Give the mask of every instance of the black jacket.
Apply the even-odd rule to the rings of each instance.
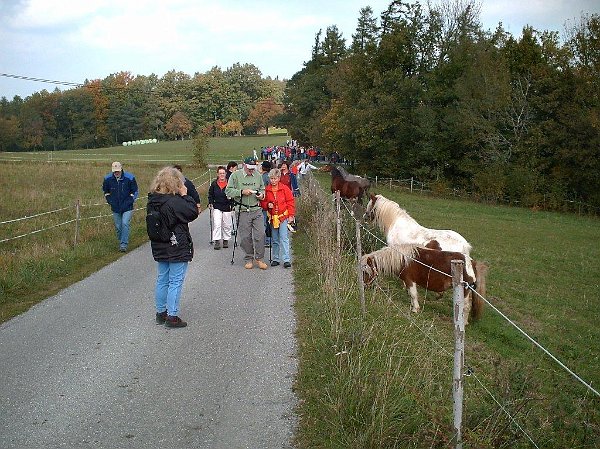
[[[160,209],[161,215],[168,227],[173,232],[170,242],[159,242],[151,241],[152,254],[154,259],[158,262],[190,262],[193,257],[193,243],[189,230],[188,223],[194,220],[198,217],[198,212],[195,200],[189,195],[184,196],[167,194],[153,193],[148,193],[148,207],[164,206]]]
[[[233,203],[225,194],[225,188],[221,189],[218,185],[215,179],[210,186],[208,190],[208,204],[213,204],[213,207],[224,212],[228,212],[232,211],[232,207]]]

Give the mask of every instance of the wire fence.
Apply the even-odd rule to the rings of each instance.
[[[31,220],[38,219],[42,217],[47,218],[53,214],[58,215],[64,220],[50,225],[42,226],[27,232],[19,233],[17,235],[5,236],[0,236],[0,243],[4,243],[13,241],[28,237],[53,229],[74,223],[74,240],[75,244],[80,243],[79,234],[79,225],[82,221],[99,219],[113,217],[112,212],[108,213],[101,213],[89,216],[82,216],[82,210],[108,206],[106,202],[100,202],[87,204],[79,199],[73,200],[72,205],[31,215],[3,221],[0,222],[0,226],[21,223]],[[209,184],[211,180],[211,169],[190,180],[196,183],[204,179],[206,179],[196,186],[201,188]],[[147,198],[138,198],[135,203],[134,211],[144,210],[146,208]],[[73,217],[64,219],[65,212]]]
[[[419,181],[413,177],[404,179],[399,179],[375,176],[367,178],[371,181],[373,187],[384,187],[391,190],[396,189],[408,190],[412,193],[431,193],[444,196],[467,199],[473,201],[485,201],[485,195],[474,193],[463,188],[449,187],[439,184]],[[575,212],[579,214],[591,214],[596,215],[600,214],[600,207],[595,206],[581,201],[564,199],[555,199],[551,194],[543,194],[539,198],[535,205],[530,206],[535,209],[546,210],[557,210]],[[515,200],[505,197],[494,197],[490,202],[509,205],[522,206],[523,202],[519,200]]]
[[[318,182],[311,176],[306,180],[311,190],[317,190],[319,195],[331,198],[332,210],[341,210],[345,217],[338,217],[337,222],[342,224],[342,229],[338,231],[338,246],[341,246],[339,241],[342,237],[345,244],[346,255],[359,259],[363,255],[356,251],[363,245],[352,238],[352,234],[349,230],[350,226],[343,226],[343,223],[354,222],[360,228],[363,233],[382,247],[388,246],[387,242],[383,240],[361,221],[361,216],[357,214],[355,206],[351,206],[348,202],[339,200],[339,196],[325,192]],[[511,319],[488,299],[481,295],[468,283],[464,281],[464,288],[469,289],[472,295],[476,295],[482,300],[503,320],[518,331],[521,335],[534,345],[575,380],[585,387],[586,391],[600,398],[600,393],[592,385],[577,374],[542,344],[537,341],[521,328],[515,321]],[[471,367],[466,367],[465,376],[474,378],[478,384],[515,426],[536,449],[540,447],[534,440],[530,431],[526,430],[513,414],[502,403],[476,374]],[[408,309],[403,307],[393,300],[391,295],[378,286],[377,289],[387,303],[393,306],[420,331],[423,335],[434,343],[445,355],[452,356],[452,354],[433,338],[430,332],[420,326]],[[425,190],[425,184],[416,182],[412,179],[394,181],[399,184],[404,182],[411,191],[415,190],[417,186],[421,190]],[[449,273],[443,272],[416,259],[409,257],[413,263],[419,263],[431,271],[435,271],[445,276],[452,277]],[[387,180],[387,187],[392,186],[392,180]],[[362,239],[360,232],[356,237]],[[340,204],[334,205],[338,200]],[[403,257],[408,257],[404,252]],[[392,244],[391,248],[396,249]]]

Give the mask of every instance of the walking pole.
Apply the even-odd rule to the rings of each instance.
[[[267,219],[267,228],[269,231],[268,235],[269,235],[270,242],[269,247],[269,261],[271,264],[272,260],[272,247],[273,243],[272,228],[270,223]]]
[[[213,237],[213,209],[212,204],[209,204],[209,210],[210,228],[210,234],[211,238],[209,244],[213,245],[214,242]]]
[[[234,236],[234,242],[232,254],[231,264],[233,265],[234,263],[235,247],[236,249],[237,243],[237,231]],[[241,208],[242,205],[240,201],[238,208],[237,221],[237,226],[235,227],[239,227],[239,223]]]

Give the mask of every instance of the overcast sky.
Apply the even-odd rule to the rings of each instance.
[[[316,32],[336,24],[349,45],[361,7],[371,5],[377,18],[388,7],[390,0],[135,0],[0,0],[0,73],[42,79],[80,83],[87,79],[102,79],[113,73],[127,70],[134,75],[149,75],[153,73],[161,77],[170,70],[181,71],[190,75],[218,66],[224,70],[236,63],[251,63],[258,67],[264,76],[288,78],[301,69],[310,56]],[[578,22],[582,13],[600,13],[600,0],[482,0],[480,20],[485,29],[493,29],[502,21],[506,30],[518,36],[527,23],[537,29],[563,32],[565,21]],[[51,92],[57,85],[10,78],[0,74],[0,95],[12,99],[15,94],[24,98],[34,92],[46,89]]]

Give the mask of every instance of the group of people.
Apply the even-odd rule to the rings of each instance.
[[[272,248],[271,266],[277,266],[282,263],[285,268],[291,267],[289,244],[288,223],[294,223],[295,203],[294,197],[300,195],[296,176],[290,172],[287,162],[283,162],[279,168],[272,168],[270,161],[263,161],[259,166],[253,157],[249,157],[244,160],[242,169],[238,170],[230,163],[230,170],[221,166],[217,168],[217,177],[209,187],[208,202],[211,209],[213,249],[228,248],[234,224],[244,253],[245,269],[252,269],[255,265],[262,269],[268,269],[264,259],[266,246]]]
[[[295,213],[295,199],[300,193],[297,176],[285,160],[275,169],[269,161],[263,161],[259,167],[254,157],[247,157],[244,162],[241,170],[237,170],[237,163],[231,161],[226,167],[218,166],[217,176],[208,189],[208,205],[210,209],[213,246],[215,250],[227,248],[234,232],[244,253],[244,268],[251,269],[256,266],[263,270],[269,268],[265,260],[265,248],[270,246],[272,250],[271,266],[291,267],[289,233],[294,231]],[[191,181],[184,177],[180,165],[162,168],[151,182],[147,210],[158,210],[163,224],[169,229],[170,237],[168,241],[151,240],[152,255],[158,265],[155,293],[156,322],[172,328],[184,327],[188,324],[179,317],[179,304],[188,263],[192,260],[194,252],[193,243],[188,224],[197,218],[201,211],[199,194]],[[120,251],[127,251],[130,224],[134,202],[138,196],[137,183],[134,174],[124,171],[121,162],[113,162],[111,172],[105,176],[102,187],[107,202],[111,207]]]

